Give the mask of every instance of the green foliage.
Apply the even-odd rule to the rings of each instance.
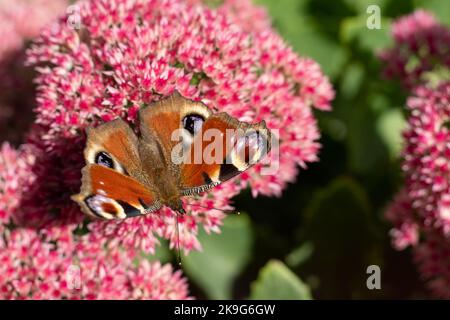
[[[309,1],[300,0],[267,1],[259,0],[254,2],[256,2],[266,6],[269,10],[273,19],[273,24],[287,42],[291,44],[296,51],[303,55],[312,57],[321,64],[322,69],[331,77],[336,76],[347,58],[347,52],[334,41],[320,31],[320,27],[314,19],[306,14]]]
[[[291,271],[281,261],[275,260],[271,260],[260,270],[258,278],[253,284],[252,282],[250,299],[259,300],[307,300],[311,299],[310,289]]]
[[[376,224],[370,212],[371,206],[365,191],[357,182],[345,177],[339,177],[328,186],[321,190],[317,191],[305,213],[306,222],[299,232],[303,234],[302,238],[311,243],[314,249],[312,255],[302,266],[304,272],[321,280],[317,292],[323,298],[349,297],[356,292],[365,290],[365,271],[361,266],[373,264],[381,264],[381,261],[375,261],[377,247]]]
[[[389,35],[390,25],[390,19],[381,18],[381,29],[368,29],[366,24],[367,20],[367,15],[360,15],[353,17],[349,17],[342,20],[340,30],[340,35],[342,43],[347,44],[356,43],[361,49],[375,52],[377,49],[385,47],[391,43]]]
[[[422,8],[429,11],[433,12],[439,20],[439,21],[448,25],[450,25],[450,6],[448,2],[444,0],[415,0],[414,2],[415,6]]]
[[[306,242],[302,244],[297,248],[296,248],[286,256],[285,260],[288,266],[292,267],[296,267],[302,264],[309,259],[314,251],[314,247],[312,243],[313,242]]]
[[[228,216],[225,220],[221,234],[217,234],[207,235],[203,230],[198,237],[203,246],[203,252],[193,252],[183,259],[183,268],[190,278],[194,280],[197,285],[200,286],[211,299],[230,299],[232,296],[233,282],[249,261],[251,253],[252,241],[252,234],[249,217],[243,213],[237,216]]]
[[[389,150],[391,157],[395,159],[399,154],[401,150],[402,144],[401,133],[405,127],[405,120],[403,114],[400,110],[396,109],[392,109],[387,111],[382,114],[378,120],[377,125],[378,133],[382,139]]]

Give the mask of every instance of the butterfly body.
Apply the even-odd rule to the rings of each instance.
[[[87,163],[82,172],[82,184],[80,193],[72,197],[89,216],[105,219],[122,219],[141,215],[159,210],[162,206],[166,206],[179,213],[185,213],[182,203],[182,197],[202,193],[237,175],[261,159],[270,149],[270,134],[264,122],[257,124],[248,124],[237,120],[224,113],[214,113],[204,104],[186,99],[178,94],[141,109],[139,113],[139,127],[140,135],[136,135],[129,125],[120,118],[87,130],[87,141],[84,155]],[[209,139],[204,128],[215,134],[216,149],[208,154],[213,139]],[[227,136],[228,131],[237,130],[244,134]]]
[[[142,169],[135,178],[148,188],[154,192],[156,198],[160,199],[161,204],[169,207],[176,211],[180,211],[182,208],[180,199],[182,196],[178,187],[178,183],[177,178],[166,164],[169,162],[164,158],[164,154],[158,144],[157,140],[153,140],[152,144],[142,140],[139,140],[139,156],[141,160],[141,165]]]

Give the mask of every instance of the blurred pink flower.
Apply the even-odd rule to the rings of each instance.
[[[449,236],[444,234],[438,229],[431,226],[424,225],[424,218],[420,217],[421,209],[415,210],[412,207],[412,201],[404,190],[402,189],[388,208],[386,215],[387,219],[393,223],[394,227],[391,232],[394,247],[399,250],[412,246],[414,260],[423,280],[426,281],[428,287],[435,296],[447,299],[450,299],[450,240]]]
[[[180,218],[180,242],[185,251],[202,249],[196,237],[200,225],[208,232],[218,232],[225,214],[211,208],[231,209],[230,199],[249,185],[253,194],[279,195],[288,182],[295,180],[298,165],[305,167],[308,162],[317,161],[319,131],[312,111],[313,107],[328,111],[334,93],[330,84],[317,63],[307,58],[299,58],[271,28],[237,23],[238,16],[223,7],[217,10],[179,0],[145,0],[125,1],[94,0],[80,3],[81,29],[74,29],[63,20],[44,31],[28,54],[28,62],[36,66],[38,88],[36,124],[29,136],[29,144],[35,147],[36,160],[31,169],[36,178],[30,185],[24,186],[28,192],[21,200],[20,208],[13,213],[15,220],[25,225],[42,228],[57,224],[79,223],[83,217],[78,207],[68,198],[80,189],[80,170],[83,165],[84,128],[120,117],[133,122],[140,107],[169,95],[176,89],[187,98],[201,100],[212,108],[227,112],[243,121],[255,122],[265,119],[270,129],[279,129],[281,162],[277,173],[269,176],[260,175],[262,165],[258,165],[235,180],[220,187],[192,202],[209,208],[190,207],[189,215]],[[170,239],[172,248],[176,238],[174,213],[167,208],[143,217],[111,222],[93,222],[88,226],[97,241],[112,246],[123,245],[129,249],[137,248],[152,252],[160,237]]]
[[[402,250],[409,246],[414,246],[418,243],[419,237],[419,223],[413,213],[411,205],[411,201],[406,190],[402,189],[395,197],[394,201],[388,207],[385,215],[388,220],[392,223],[394,227],[391,231],[390,234],[392,238],[393,246],[398,250]]]
[[[0,35],[2,38],[2,42],[0,42],[0,60],[7,54],[11,52],[21,48],[22,42],[23,40],[16,32],[14,24],[10,21],[5,19],[0,19]]]
[[[433,291],[440,296],[450,298],[450,275],[448,262],[450,258],[450,136],[448,124],[450,120],[450,111],[448,107],[450,100],[450,83],[444,83],[435,88],[417,87],[414,91],[414,95],[408,99],[409,116],[408,127],[404,133],[403,163],[402,168],[405,175],[405,186],[387,210],[386,217],[393,223],[394,228],[391,232],[394,245],[397,249],[403,249],[409,245],[413,246],[419,269]]]
[[[428,281],[427,284],[431,291],[438,297],[446,299],[450,299],[450,242],[449,237],[445,236],[433,230],[426,234],[425,238],[414,250],[414,257],[422,276],[424,280]]]
[[[173,272],[171,265],[162,265],[158,262],[151,263],[147,260],[141,259],[138,264],[124,251],[118,248],[106,250],[99,244],[91,241],[88,236],[74,237],[70,227],[60,227],[39,232],[34,230],[21,229],[5,232],[0,241],[0,299],[189,299],[186,280],[182,276],[181,271]]]
[[[392,33],[395,43],[393,48],[382,50],[379,54],[380,59],[386,64],[384,71],[385,76],[389,78],[398,77],[406,87],[411,88],[418,84],[423,83],[428,81],[427,76],[431,71],[436,75],[442,67],[446,68],[450,67],[450,32],[448,28],[438,22],[432,14],[422,10],[418,10],[411,14],[400,18],[393,23],[392,28]]]
[[[448,107],[450,99],[450,84],[443,84],[435,88],[418,87],[414,92],[414,96],[409,98],[407,104],[410,111],[408,122],[409,126],[404,133],[405,143],[403,154],[404,159],[402,168],[405,174],[408,195],[411,201],[412,210],[417,210],[425,226],[434,228],[441,231],[445,235],[450,235],[450,164],[449,160],[450,154],[450,134],[448,126],[450,119],[450,111]]]
[[[9,23],[12,27],[9,36],[16,36],[20,38],[21,42],[32,38],[37,35],[46,24],[55,19],[58,15],[63,13],[69,2],[68,0],[18,0],[12,1],[0,0],[0,15],[1,21]],[[2,47],[4,44],[2,41]]]
[[[393,32],[396,44],[383,59],[388,59],[388,71],[400,77],[413,92],[407,101],[408,115],[408,125],[403,134],[404,140],[402,169],[405,176],[405,185],[388,208],[386,214],[387,219],[393,223],[394,227],[391,231],[394,246],[400,250],[412,245],[419,271],[433,292],[440,297],[450,298],[450,146],[450,108],[450,83],[440,76],[439,70],[449,67],[450,29],[439,24],[432,15],[420,10],[411,15],[399,19],[393,26]],[[420,64],[413,73],[406,69],[407,61],[419,55]],[[421,77],[426,70],[437,77]],[[393,69],[394,64],[401,60],[403,64],[399,64]]]
[[[32,79],[33,74],[31,69],[24,66],[25,56],[24,52],[31,39],[39,34],[40,30],[47,24],[56,19],[58,15],[63,13],[68,1],[64,0],[17,0],[13,1],[1,0],[0,5],[0,117],[0,142],[7,141],[16,144],[20,143],[33,118],[32,111],[35,105],[35,94]]]

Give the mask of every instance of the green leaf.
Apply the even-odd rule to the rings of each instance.
[[[313,244],[309,242],[307,242],[302,244],[287,255],[285,259],[288,266],[292,267],[296,267],[300,265],[306,261],[310,258],[314,250]]]
[[[365,72],[364,68],[361,64],[357,62],[352,62],[354,63],[349,64],[345,70],[342,77],[341,84],[341,88],[340,92],[342,96],[346,99],[353,99],[358,93],[364,80]]]
[[[257,0],[256,2],[266,7],[272,19],[274,27],[278,31],[285,41],[291,45],[300,54],[311,58],[319,63],[324,73],[332,78],[337,77],[348,58],[348,52],[334,39],[324,34],[320,29],[323,25],[318,24],[315,17],[306,11],[311,4],[311,0],[280,0],[276,1],[270,0]]]
[[[247,264],[251,256],[251,252],[253,237],[249,217],[243,213],[239,215],[231,215],[226,218],[219,234],[206,234],[202,229],[198,237],[203,247],[203,252],[193,252],[183,259],[183,268],[185,272],[197,285],[203,289],[209,299],[230,299],[232,296],[233,282]]]
[[[353,114],[348,113],[344,116],[349,117],[343,121],[347,124],[347,138],[348,152],[347,154],[349,166],[354,173],[361,174],[367,174],[382,167],[388,158],[386,147],[378,134],[376,127],[376,121],[377,117],[374,111],[370,110],[373,101],[366,101],[364,106],[362,102],[357,102],[352,106],[354,110]]]
[[[367,8],[372,5],[376,5],[380,7],[381,11],[381,14],[383,14],[383,10],[387,7],[386,6],[389,1],[387,0],[359,0],[357,1],[353,0],[345,0],[345,3],[354,10],[359,13],[362,14],[366,13]]]
[[[376,225],[371,214],[371,205],[365,191],[359,183],[347,177],[341,177],[336,179],[328,186],[315,195],[305,213],[306,224],[302,232],[302,237],[312,244],[314,248],[312,255],[307,261],[300,266],[301,273],[321,280],[316,293],[318,297],[327,299],[332,298],[347,297],[351,294],[366,292],[365,282],[366,276],[365,272],[367,265],[381,263],[376,257],[378,247],[376,247],[377,240]]]
[[[260,270],[258,278],[255,282],[252,283],[251,288],[250,299],[257,300],[303,300],[312,299],[309,287],[302,282],[293,272],[280,261],[276,260],[271,260]]]
[[[332,79],[335,79],[339,74],[348,59],[348,52],[336,42],[326,37],[321,35],[317,29],[312,28],[303,30],[303,32],[297,32],[296,35],[286,35],[285,37],[297,52],[303,56],[310,57],[320,64],[322,71]]]
[[[402,146],[403,141],[402,136],[402,132],[406,125],[404,116],[400,109],[391,109],[384,112],[380,117],[377,122],[377,126],[378,132],[380,136],[385,143],[389,150],[391,157],[395,159],[399,156]]]
[[[369,51],[374,52],[380,48],[383,48],[389,46],[391,39],[389,35],[390,26],[391,22],[390,19],[382,18],[380,19],[381,27],[380,29],[369,29],[367,26],[367,19],[370,15],[359,15],[361,16],[349,17],[344,19],[341,24],[340,31],[340,36],[343,43],[347,43],[356,42],[360,48],[365,49]]]

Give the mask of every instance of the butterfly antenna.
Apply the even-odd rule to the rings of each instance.
[[[178,219],[179,213],[176,213],[175,217],[176,221],[176,238],[177,244],[176,242],[177,252],[177,261],[179,266],[183,265],[182,264],[181,259],[180,239],[179,225],[179,221]]]
[[[201,208],[208,209],[208,210],[212,209],[216,210],[221,211],[227,214],[231,214],[236,213],[238,216],[240,213],[239,211],[231,210],[226,210],[218,208],[212,207],[208,207],[204,206],[194,203],[187,203],[192,206],[196,206]]]

